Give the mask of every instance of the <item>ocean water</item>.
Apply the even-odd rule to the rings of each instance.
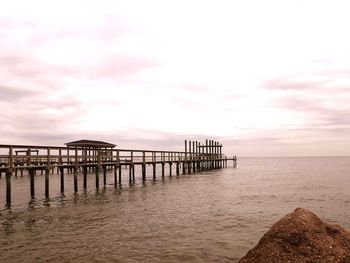
[[[339,224],[350,230],[350,157],[316,158],[239,158],[237,168],[231,167],[188,175],[158,177],[156,181],[152,181],[152,173],[149,167],[147,182],[142,184],[139,171],[137,171],[136,185],[128,186],[127,170],[124,171],[122,188],[114,189],[113,184],[113,175],[108,175],[108,186],[96,192],[94,188],[94,178],[91,174],[89,181],[90,188],[85,192],[80,188],[78,195],[73,194],[72,175],[66,175],[66,196],[59,195],[58,175],[50,175],[51,200],[43,200],[43,175],[36,175],[36,199],[29,203],[29,181],[27,176],[13,178],[13,194],[14,204],[11,210],[2,209],[0,213],[0,262],[236,262],[251,248],[255,246],[262,235],[281,217],[299,207],[310,209],[329,223]],[[0,200],[3,208],[5,195],[4,188],[5,181],[3,176],[0,180]],[[79,185],[83,182],[79,176]]]

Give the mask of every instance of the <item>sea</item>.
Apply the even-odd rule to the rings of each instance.
[[[129,186],[127,169],[123,169],[121,187],[114,188],[112,172],[107,175],[107,185],[96,191],[94,174],[89,174],[88,189],[84,191],[82,185],[82,176],[78,176],[79,190],[78,194],[73,193],[73,174],[66,174],[66,195],[60,195],[59,182],[59,175],[54,174],[50,175],[50,199],[44,199],[44,175],[36,174],[36,199],[30,200],[28,176],[17,176],[12,179],[13,189],[13,204],[11,208],[5,208],[5,177],[0,178],[0,263],[11,262],[236,262],[255,246],[264,233],[280,218],[300,207],[311,210],[328,223],[338,224],[350,231],[350,157],[307,157],[291,158],[239,158],[235,169],[230,162],[226,168],[170,177],[167,170],[164,179],[159,173],[153,181],[151,166],[147,168],[147,180],[143,183],[141,179],[141,171],[136,170],[136,183]]]

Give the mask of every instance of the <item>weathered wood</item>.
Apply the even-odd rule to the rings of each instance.
[[[192,166],[191,168],[192,156],[191,145],[191,141],[189,141],[189,159],[187,163],[188,169],[188,174],[191,174],[191,170]]]
[[[142,155],[142,163],[143,161],[142,166],[142,180],[145,181],[146,179],[146,165],[145,152],[143,152]]]
[[[183,174],[186,174],[187,163],[188,159],[187,152],[187,140],[185,140],[185,157],[183,165]]]
[[[107,167],[105,164],[103,167],[102,165],[103,173],[103,183],[105,187],[107,183]]]
[[[6,202],[6,206],[9,207],[11,206],[11,189],[12,191],[11,183],[12,171],[9,169],[6,173]]]
[[[49,177],[50,171],[51,170],[47,169],[45,171],[45,198],[49,198]]]
[[[83,188],[86,189],[87,189],[87,170],[88,170],[87,166],[83,166]]]
[[[13,149],[11,145],[9,148],[9,150],[8,167],[5,174],[6,182],[6,206],[10,207],[11,205],[11,193],[12,187],[11,182],[11,178],[13,174],[13,170],[14,166],[13,161]]]
[[[99,177],[100,167],[97,165],[95,168],[95,183],[96,189],[99,189]]]
[[[99,189],[99,179],[100,181],[99,177],[100,169],[102,168],[101,165],[101,154],[99,150],[97,152],[97,164],[95,168],[95,173],[96,173],[95,175],[96,179],[95,181],[96,189]]]
[[[213,166],[215,170],[217,167],[217,151],[216,153],[217,149],[217,142],[215,141],[213,141],[214,148],[213,149],[213,160],[214,158],[213,162]]]
[[[220,142],[220,155],[221,163],[221,167],[224,168],[224,161],[222,160],[224,160],[222,152],[222,145]]]
[[[130,185],[132,181],[132,166],[133,165],[129,164],[129,181]]]
[[[74,167],[73,170],[73,177],[74,183],[73,181],[74,185],[74,193],[77,193],[78,191],[78,181],[77,174],[78,172],[76,167]]]
[[[157,179],[156,178],[156,163],[154,162],[152,163],[153,167],[153,180]]]
[[[195,169],[198,173],[199,169],[199,160],[198,145],[198,141],[195,141],[195,165],[194,163],[195,167]]]
[[[212,169],[213,168],[212,157],[212,149],[213,151],[212,146],[212,140],[209,140],[209,169]]]
[[[51,166],[51,160],[50,151],[50,147],[48,147],[47,150],[47,157],[48,155],[47,162],[45,172],[45,198],[49,198],[49,177]]]
[[[117,177],[118,166],[116,163],[114,166],[113,172],[114,170],[114,187],[117,187],[118,182]]]
[[[35,172],[34,168],[30,168],[29,170],[30,180],[30,193],[32,200],[35,196]]]
[[[192,144],[192,157],[193,155],[192,162],[192,169],[195,174],[196,171],[196,166],[195,168],[196,158],[195,145],[195,141],[193,141]]]
[[[65,193],[64,192],[65,187],[64,176],[64,168],[60,168],[60,186],[61,194]]]
[[[118,172],[119,180],[118,181],[120,186],[122,183],[122,171],[120,163],[118,167]]]
[[[119,173],[119,178],[121,178],[120,160],[119,151],[117,150],[116,154],[116,158],[115,173],[115,187],[117,187],[118,179],[117,181],[118,175],[118,171]],[[121,180],[118,181],[121,183]]]
[[[74,163],[73,173],[74,181],[74,193],[77,193],[78,191],[78,180],[77,176],[78,170],[78,152],[77,148],[75,148]]]
[[[130,159],[129,174],[129,183],[133,183],[134,181],[134,177],[135,175],[133,161],[134,153],[132,150],[130,153],[131,157],[130,155],[131,161]]]
[[[209,144],[208,143],[208,139],[206,139],[205,150],[206,159],[205,162],[205,169],[209,169],[209,162],[208,164],[209,160],[208,153],[208,148]]]
[[[115,149],[103,148],[99,149],[91,148],[81,148],[77,147],[73,148],[44,146],[22,146],[0,145],[0,148],[13,149],[10,147],[15,147],[17,155],[12,155],[11,151],[6,155],[0,156],[0,173],[4,173],[9,177],[6,171],[12,170],[11,176],[18,174],[19,170],[23,176],[23,170],[28,170],[30,180],[31,196],[34,198],[35,191],[34,186],[35,184],[34,179],[35,171],[39,169],[41,173],[45,172],[45,197],[49,197],[49,176],[56,168],[61,178],[61,193],[64,194],[64,172],[68,171],[73,171],[74,181],[74,192],[78,192],[78,173],[83,172],[83,185],[85,190],[87,187],[87,172],[92,170],[96,172],[96,188],[99,189],[99,173],[103,170],[103,185],[107,186],[107,169],[113,169],[114,175],[114,185],[121,184],[122,178],[122,171],[121,167],[129,167],[129,182],[135,182],[135,165],[141,165],[142,182],[147,179],[147,165],[153,165],[153,179],[156,179],[156,167],[160,163],[162,176],[164,179],[165,165],[169,163],[169,175],[172,176],[173,172],[173,164],[176,164],[176,175],[179,175],[181,168],[183,174],[196,172],[208,169],[227,167],[227,162],[232,160],[234,168],[237,164],[236,157],[228,158],[222,154],[222,144],[216,141],[207,139],[203,145],[197,141],[189,141],[185,140],[185,152],[158,151],[140,150]],[[18,155],[17,151],[26,153],[26,155]],[[11,184],[11,180],[9,179],[7,184]],[[30,155],[33,151],[36,155]],[[72,154],[74,150],[76,154]]]

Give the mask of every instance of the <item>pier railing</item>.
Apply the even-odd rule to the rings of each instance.
[[[78,192],[78,186],[77,173],[83,173],[83,187],[87,188],[87,178],[88,172],[94,172],[96,177],[96,188],[99,188],[100,181],[99,177],[101,172],[103,175],[103,184],[106,185],[106,178],[107,170],[114,170],[114,180],[115,186],[120,185],[122,181],[121,170],[123,166],[129,169],[129,183],[135,183],[135,165],[141,166],[142,180],[146,180],[146,165],[153,165],[153,179],[156,179],[156,170],[157,164],[161,164],[161,173],[164,178],[164,166],[169,164],[169,175],[172,176],[172,165],[176,165],[176,175],[183,174],[212,169],[226,167],[228,161],[233,161],[234,167],[236,164],[236,157],[229,158],[221,153],[221,145],[213,141],[205,146],[185,141],[185,152],[172,151],[135,150],[125,149],[100,148],[86,147],[69,147],[45,146],[23,145],[0,145],[0,177],[5,173],[6,183],[6,202],[9,207],[11,203],[11,176],[30,176],[30,191],[33,198],[35,194],[35,174],[39,171],[45,174],[45,197],[49,198],[49,175],[53,173],[59,173],[61,177],[60,181],[61,185],[61,192],[64,192],[64,181],[65,172],[73,172],[74,192]]]

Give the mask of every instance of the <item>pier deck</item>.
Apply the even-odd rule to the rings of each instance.
[[[102,173],[104,187],[106,183],[107,170],[112,170],[114,175],[114,183],[115,187],[122,184],[121,168],[125,167],[129,169],[129,183],[135,183],[135,166],[141,166],[142,181],[146,181],[146,165],[153,165],[152,179],[156,179],[156,170],[157,164],[161,166],[161,176],[165,177],[165,165],[169,165],[169,176],[172,176],[172,166],[176,164],[176,175],[193,173],[206,170],[223,168],[227,166],[228,161],[232,161],[235,168],[237,160],[235,156],[229,158],[222,153],[222,145],[213,140],[207,140],[203,146],[198,141],[185,141],[185,152],[172,151],[135,150],[127,149],[114,149],[114,147],[80,146],[67,145],[66,147],[48,146],[20,145],[0,145],[0,181],[3,174],[5,175],[6,185],[6,203],[8,207],[11,206],[12,197],[11,192],[12,176],[30,176],[30,189],[31,197],[34,198],[35,194],[35,175],[38,170],[45,174],[45,198],[49,198],[49,184],[50,174],[55,173],[60,174],[60,185],[61,193],[64,193],[65,187],[65,172],[73,172],[74,193],[78,193],[78,173],[83,173],[83,188],[87,189],[87,178],[88,172],[93,172],[96,177],[95,185],[97,190],[100,186],[100,174]]]

